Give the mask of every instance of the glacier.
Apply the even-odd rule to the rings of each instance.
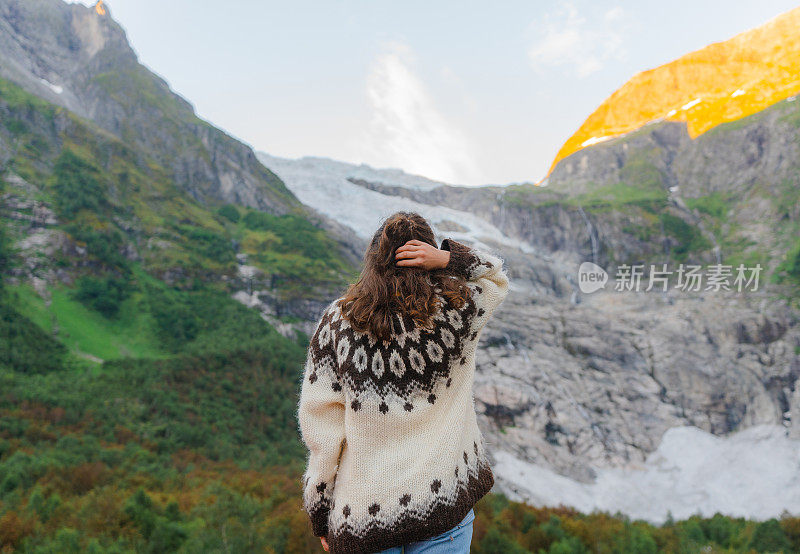
[[[358,166],[325,158],[307,157],[294,160],[258,153],[259,160],[281,178],[302,203],[353,229],[356,234],[365,239],[370,239],[384,218],[397,211],[416,211],[429,221],[438,235],[446,231],[448,237],[469,242],[488,250],[497,250],[492,243],[515,248],[527,253],[534,253],[534,248],[523,241],[509,237],[487,221],[469,212],[434,205],[424,204],[408,199],[384,194],[355,184],[347,178],[359,179],[389,185],[428,190],[445,184],[421,177],[407,174],[399,170],[378,170],[365,165]]]
[[[717,512],[730,516],[762,520],[776,517],[784,510],[794,514],[800,513],[800,439],[790,439],[783,425],[763,424],[747,428],[723,437],[717,436],[693,426],[672,427],[664,433],[660,444],[641,465],[622,468],[594,468],[598,475],[593,483],[582,483],[521,460],[508,451],[496,451],[493,470],[509,491],[508,498],[539,506],[571,506],[585,513],[593,511],[621,512],[633,519],[641,519],[657,525],[664,523],[669,512],[677,520],[697,514],[708,518]]]

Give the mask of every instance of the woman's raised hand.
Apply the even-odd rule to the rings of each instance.
[[[407,242],[396,250],[395,257],[397,266],[414,267],[421,267],[429,270],[447,267],[450,259],[450,252],[446,250],[441,250],[425,242],[416,239],[412,239]]]

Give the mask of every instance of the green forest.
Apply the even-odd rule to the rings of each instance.
[[[284,339],[251,311],[212,293],[160,292],[192,307],[199,319],[192,340],[166,336],[173,354],[157,358],[122,358],[97,364],[76,355],[15,308],[21,296],[7,287],[3,294],[0,336],[5,344],[0,379],[0,552],[68,553],[91,552],[257,552],[280,553],[322,552],[320,542],[312,536],[301,503],[300,479],[304,453],[294,422],[299,370],[304,356],[303,342]],[[489,494],[477,504],[472,553],[506,553],[795,552],[800,550],[800,518],[787,517],[760,522],[722,516],[694,517],[657,526],[607,513],[583,514],[565,507],[535,508],[509,500],[501,494]],[[214,328],[201,328],[199,321],[214,321]],[[227,340],[237,336],[236,348],[226,348]]]

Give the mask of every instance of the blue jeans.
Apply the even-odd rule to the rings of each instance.
[[[453,528],[439,535],[400,546],[396,546],[382,551],[376,554],[469,554],[473,531],[474,510],[470,509],[464,519]]]

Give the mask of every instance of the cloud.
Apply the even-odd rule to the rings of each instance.
[[[538,36],[528,51],[528,57],[535,70],[541,71],[548,67],[560,68],[567,73],[582,78],[601,70],[610,59],[623,59],[625,55],[621,31],[623,27],[622,23],[626,16],[625,11],[619,6],[611,8],[590,23],[571,3],[563,3],[559,9],[531,25],[531,30]]]
[[[385,166],[399,167],[407,172],[450,183],[475,182],[478,173],[474,162],[472,146],[465,136],[440,113],[425,86],[413,69],[414,62],[413,53],[409,46],[399,41],[384,45],[383,52],[373,61],[366,83],[366,93],[371,109],[371,119],[365,141],[362,146],[372,163]]]

